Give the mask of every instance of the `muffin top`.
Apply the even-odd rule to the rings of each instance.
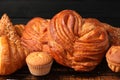
[[[51,56],[46,52],[33,52],[29,54],[26,58],[26,62],[32,65],[43,65],[48,64],[53,60]]]
[[[112,46],[109,50],[106,55],[106,58],[110,61],[114,63],[119,63],[120,65],[120,46]]]

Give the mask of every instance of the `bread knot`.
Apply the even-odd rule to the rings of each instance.
[[[92,18],[83,18],[76,12],[72,10],[63,10],[57,14],[51,19],[49,29],[48,27],[49,37],[49,43],[51,54],[57,62],[61,64],[72,68],[76,70],[77,71],[90,71],[94,69],[101,61],[104,56],[107,49],[108,49],[109,45],[108,35],[107,32],[103,26],[103,24],[97,20]]]

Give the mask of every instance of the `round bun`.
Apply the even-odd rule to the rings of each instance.
[[[106,59],[109,67],[113,72],[120,72],[120,46],[112,46],[108,51],[106,55]]]

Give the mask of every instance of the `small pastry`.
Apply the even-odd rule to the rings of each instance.
[[[53,60],[52,58],[48,53],[44,52],[33,52],[31,53],[27,56],[26,61],[27,64],[31,74],[37,76],[42,76],[48,74],[50,72]]]
[[[49,52],[49,49],[47,45],[48,45],[48,41],[47,28],[50,20],[48,19],[44,19],[40,17],[36,17],[34,18],[29,21],[28,22],[25,26],[25,28],[22,35],[21,40],[23,42],[21,42],[23,46],[27,48],[27,50],[28,48],[30,52],[40,51],[44,51],[45,49],[45,52]]]
[[[120,46],[112,46],[108,51],[106,55],[106,59],[109,67],[113,72],[120,72]]]

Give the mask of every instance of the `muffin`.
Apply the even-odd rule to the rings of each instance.
[[[106,59],[108,64],[108,67],[114,72],[120,72],[120,46],[112,46],[108,51],[106,55]]]
[[[52,58],[48,53],[44,52],[33,52],[29,54],[26,58],[26,62],[30,71],[31,74],[37,76],[41,76],[45,75],[49,73],[52,65],[53,59]]]

